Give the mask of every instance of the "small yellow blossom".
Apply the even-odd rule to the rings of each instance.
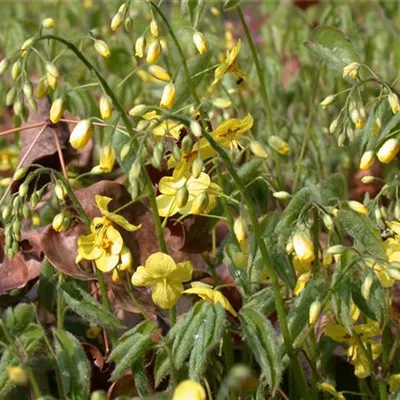
[[[62,98],[57,98],[52,104],[50,111],[50,121],[53,123],[57,123],[61,118],[65,107],[64,102]]]
[[[268,143],[270,147],[281,155],[285,156],[286,155],[290,152],[290,148],[288,143],[284,140],[278,136],[272,136],[268,139]]]
[[[388,97],[389,104],[392,110],[393,114],[397,114],[400,110],[400,104],[398,96],[395,93],[391,92]]]
[[[80,149],[84,148],[92,137],[93,133],[93,127],[92,123],[90,119],[82,120],[76,125],[71,133],[69,141],[72,147],[76,149]]]
[[[144,36],[141,36],[136,40],[135,45],[135,55],[140,58],[142,58],[144,55],[146,47],[146,40]]]
[[[358,73],[360,66],[360,64],[356,62],[352,62],[344,67],[343,70],[343,76],[344,78],[348,76],[355,80],[358,78]]]
[[[95,40],[94,47],[98,54],[105,58],[109,58],[111,55],[110,49],[109,48],[106,42],[102,40]]]
[[[314,249],[312,241],[310,237],[304,232],[299,231],[294,234],[293,239],[293,244],[294,250],[300,262],[305,263],[312,262],[315,258]]]
[[[375,152],[371,150],[364,152],[362,156],[360,161],[359,168],[362,170],[368,170],[373,165],[375,158]]]
[[[358,378],[363,379],[369,376],[371,372],[368,360],[362,349],[358,344],[355,335],[357,335],[365,347],[371,347],[372,359],[375,360],[380,355],[382,347],[381,344],[374,340],[373,338],[380,335],[380,331],[377,322],[371,322],[366,324],[361,324],[354,326],[353,330],[354,334],[349,333],[345,328],[337,324],[328,325],[325,329],[325,335],[339,343],[347,344],[347,349],[346,353],[350,361],[355,367],[355,374]]]
[[[330,384],[326,382],[322,382],[324,383],[319,383],[318,386],[321,390],[328,393],[335,398],[341,400],[345,400],[345,398],[343,394],[339,392],[337,392],[335,388]]]
[[[226,73],[233,73],[237,77],[239,82],[243,79],[246,75],[239,67],[236,60],[240,50],[241,44],[241,40],[239,39],[236,45],[232,49],[229,53],[224,61],[216,68],[215,73],[214,82],[213,80],[212,86],[216,85],[223,77]]]
[[[94,173],[108,173],[112,171],[115,161],[115,153],[113,149],[110,145],[107,145],[102,148],[100,155],[100,160],[99,165],[94,167],[91,172]]]
[[[176,91],[175,86],[172,82],[169,82],[165,87],[163,91],[161,100],[160,101],[160,107],[167,109],[171,109],[175,100],[176,95]]]
[[[55,22],[53,18],[44,18],[46,19],[42,20],[42,26],[45,28],[50,29],[54,27],[55,26]]]
[[[152,294],[153,303],[164,309],[171,309],[176,303],[184,290],[182,283],[189,281],[192,277],[193,267],[190,261],[188,261],[176,264],[172,257],[163,253],[159,252],[153,254],[148,257],[144,266],[139,266],[132,277],[132,284],[136,286],[153,287]]]
[[[294,296],[296,296],[300,294],[307,284],[311,277],[311,272],[307,272],[302,274],[301,274],[298,279],[295,287],[293,291]]]
[[[9,366],[7,369],[8,376],[11,381],[15,384],[21,386],[25,386],[28,382],[28,377],[25,371],[22,367],[18,366]]]
[[[245,222],[243,218],[244,217],[240,217],[235,220],[233,229],[236,237],[239,242],[240,243],[245,241],[247,237],[246,226]]]
[[[355,201],[352,200],[347,202],[348,206],[354,211],[360,214],[364,215],[368,214],[368,210],[362,203]]]
[[[156,64],[160,56],[161,52],[161,46],[158,40],[155,40],[155,41],[151,43],[148,49],[147,55],[146,58],[147,63],[152,64]]]
[[[159,191],[162,193],[156,198],[160,216],[165,217],[174,215],[178,212],[183,215],[186,214],[195,213],[195,200],[206,192],[210,191],[208,207],[202,213],[209,213],[215,205],[216,201],[216,194],[221,190],[219,186],[214,183],[212,183],[210,177],[205,173],[201,173],[199,177],[195,178],[190,175],[186,175],[179,178],[175,176],[162,178],[159,183]],[[189,195],[186,203],[180,207],[177,200],[179,191],[185,186]]]
[[[219,291],[207,285],[200,282],[192,282],[192,288],[184,290],[183,293],[188,294],[195,294],[204,300],[215,304],[219,303],[228,311],[234,316],[236,317],[237,315],[236,311],[233,308],[226,297]]]
[[[100,113],[103,120],[106,120],[110,118],[112,113],[112,103],[109,97],[105,95],[101,97],[99,105]]]
[[[156,79],[167,82],[171,81],[171,77],[169,73],[162,67],[157,65],[151,65],[148,70],[150,74],[152,74]]]
[[[190,380],[185,380],[178,384],[173,394],[172,400],[206,400],[206,394],[205,390],[202,385],[197,382]]]
[[[207,50],[208,46],[207,42],[204,36],[201,32],[197,31],[195,31],[193,35],[193,42],[195,45],[197,49],[200,54],[204,54]]]
[[[112,31],[116,31],[121,25],[123,22],[123,13],[121,12],[117,12],[112,19],[110,26]]]
[[[398,139],[392,138],[386,141],[380,148],[377,153],[377,157],[381,163],[387,164],[391,162],[396,156],[398,153],[400,149],[400,142]]]

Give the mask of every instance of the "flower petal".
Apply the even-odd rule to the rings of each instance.
[[[186,282],[191,280],[192,279],[193,267],[192,263],[189,261],[184,261],[186,262],[178,263],[177,265],[177,269],[176,269],[170,273],[168,277],[168,281],[172,281],[181,283],[182,282]]]
[[[160,216],[163,217],[171,216],[177,213],[178,209],[176,202],[175,196],[167,195],[162,194],[162,195],[157,196],[156,200],[159,213]]]
[[[109,226],[106,231],[106,235],[108,239],[112,242],[111,251],[112,254],[120,254],[124,244],[123,245],[123,240],[121,235],[113,226]]]
[[[220,292],[218,290],[214,290],[214,304],[219,303],[228,311],[234,316],[236,317],[237,315],[236,311],[233,308],[226,297]]]
[[[155,285],[158,281],[158,279],[153,277],[149,272],[147,268],[143,266],[139,266],[136,270],[131,279],[132,284],[136,286],[142,286],[147,287]]]
[[[194,178],[192,175],[187,181],[187,182],[186,186],[188,191],[191,196],[195,196],[196,197],[203,192],[208,189],[211,183],[211,180],[209,176],[205,173],[201,172],[198,178]]]
[[[331,324],[326,327],[324,331],[325,335],[331,338],[335,341],[340,343],[345,342],[349,340],[350,336],[346,329],[343,327],[337,324]]]
[[[171,309],[176,303],[181,295],[183,291],[183,285],[176,283],[171,283],[164,280],[156,284],[153,290],[152,295],[153,302],[160,307],[164,309]]]
[[[92,234],[80,236],[78,239],[78,252],[81,257],[88,260],[93,260],[98,258],[102,255],[104,251],[102,248],[95,246],[95,242],[96,234],[92,233]]]
[[[166,254],[161,252],[157,252],[149,256],[146,261],[145,266],[153,278],[160,279],[168,278],[170,274],[177,270],[178,267],[172,257]]]
[[[176,195],[177,191],[183,186],[185,185],[187,178],[183,177],[179,179],[174,179],[176,178],[169,176],[168,176],[161,178],[161,179],[159,183],[159,189],[162,194],[169,195]]]
[[[95,260],[96,266],[97,268],[103,272],[108,272],[114,269],[117,265],[119,261],[119,255],[107,253],[105,251],[102,256],[99,258]]]

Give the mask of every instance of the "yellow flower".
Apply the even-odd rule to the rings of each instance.
[[[15,384],[21,386],[25,386],[28,382],[28,377],[25,371],[22,367],[18,366],[9,366],[7,369],[8,376],[11,381]]]
[[[375,152],[370,150],[363,153],[363,154],[360,161],[359,168],[362,170],[367,170],[373,165],[375,158]]]
[[[106,42],[102,40],[95,40],[94,45],[95,49],[99,55],[100,53],[100,55],[105,58],[109,58],[111,55],[110,49],[109,48]]]
[[[286,155],[290,152],[290,148],[288,143],[284,140],[278,136],[274,135],[275,136],[271,136],[268,140],[268,143],[270,147],[281,155],[285,156]]]
[[[80,149],[84,148],[92,137],[93,133],[93,127],[92,123],[90,119],[82,120],[76,125],[71,133],[69,141],[72,147],[76,149]]]
[[[312,241],[310,237],[306,233],[298,231],[294,234],[293,239],[293,244],[294,250],[298,258],[301,263],[309,263],[315,259],[314,249]]]
[[[99,165],[94,167],[91,172],[96,173],[108,173],[112,171],[115,161],[115,153],[113,149],[110,145],[107,145],[102,148],[100,156],[100,160]]]
[[[61,118],[65,107],[64,102],[62,98],[57,98],[52,104],[50,111],[50,121],[53,123],[57,123]]]
[[[197,31],[195,31],[192,38],[193,42],[195,45],[197,49],[200,54],[204,54],[207,50],[208,46],[207,42],[204,36],[201,32]]]
[[[149,120],[151,125],[155,126],[152,131],[152,134],[157,137],[167,136],[171,136],[177,140],[179,139],[181,130],[185,127],[183,124],[175,120],[170,119],[166,119],[159,123],[160,116],[154,111],[146,113],[142,116],[145,120]]]
[[[162,94],[162,97],[160,101],[160,107],[167,109],[171,109],[175,100],[176,94],[176,90],[174,84],[170,82],[165,87]]]
[[[352,201],[352,200],[347,202],[348,206],[354,211],[360,214],[364,215],[368,214],[368,209],[361,203],[356,201]]]
[[[400,374],[394,374],[389,377],[388,381],[390,389],[390,392],[394,392],[398,390],[400,387]]]
[[[45,28],[50,29],[54,27],[55,26],[55,22],[53,18],[46,18],[42,20],[42,26]]]
[[[398,96],[395,93],[391,92],[388,97],[389,104],[392,110],[393,114],[397,114],[400,110],[400,104]]]
[[[156,198],[160,216],[165,217],[174,215],[178,212],[183,215],[186,214],[195,213],[195,200],[208,191],[210,191],[208,207],[201,212],[208,213],[215,206],[216,200],[216,194],[221,190],[219,186],[211,182],[210,177],[205,173],[201,173],[199,177],[195,178],[192,176],[186,175],[179,178],[172,176],[163,177],[159,183],[159,189],[161,194]],[[187,202],[184,204],[178,204],[177,200],[178,192],[185,186],[188,192]]]
[[[148,49],[147,55],[146,58],[147,63],[152,64],[156,64],[160,56],[161,52],[161,46],[158,40],[155,40],[155,41],[151,43]]]
[[[206,400],[206,393],[203,387],[198,383],[194,381],[190,380],[185,380],[180,383],[176,388],[173,394],[172,400]]]
[[[371,322],[369,323],[356,325],[353,329],[354,335],[349,333],[344,327],[337,324],[328,325],[325,329],[325,334],[335,341],[339,343],[347,344],[347,349],[346,353],[349,358],[351,363],[355,366],[355,375],[359,378],[364,379],[370,375],[370,369],[367,357],[357,343],[357,340],[354,334],[355,334],[359,337],[365,348],[371,347],[372,359],[375,360],[380,355],[382,346],[372,338],[381,334],[377,322]]]
[[[301,274],[298,279],[295,287],[293,291],[294,296],[296,296],[300,294],[307,284],[311,277],[311,272],[307,272],[302,274]]]
[[[171,81],[171,77],[169,73],[162,67],[157,65],[151,65],[149,68],[149,73],[153,75],[156,79],[167,82]]]
[[[249,113],[245,118],[241,119],[232,118],[224,122],[217,127],[211,134],[214,139],[225,147],[229,147],[231,150],[240,148],[240,145],[237,140],[241,136],[253,126],[253,118]]]
[[[124,245],[122,237],[118,230],[114,228],[113,223],[114,223],[131,232],[140,228],[140,226],[135,226],[129,223],[124,217],[108,211],[108,205],[112,199],[104,196],[96,195],[95,200],[97,206],[103,216],[94,218],[91,225],[91,233],[88,235],[80,236],[78,240],[78,259],[94,260],[97,268],[104,272],[108,272],[117,267],[120,269],[126,269],[127,252],[131,253]]]
[[[104,95],[104,96],[101,97],[99,107],[101,116],[103,120],[106,120],[110,118],[112,113],[112,105],[111,101],[109,97]]]
[[[398,139],[392,138],[386,141],[380,148],[377,153],[377,157],[381,163],[385,163],[386,164],[391,162],[395,157],[399,151],[400,149],[400,143]]]
[[[204,300],[215,304],[219,303],[228,311],[234,316],[236,317],[237,315],[236,311],[233,308],[225,296],[219,291],[215,289],[208,285],[204,284],[200,282],[192,282],[192,288],[184,290],[184,294],[195,294]]]
[[[176,264],[170,255],[159,252],[150,255],[146,261],[145,266],[139,266],[132,277],[132,284],[136,286],[153,287],[152,294],[153,303],[164,309],[170,309],[176,304],[184,289],[182,283],[190,280],[192,276],[193,267],[190,261],[188,261]]]
[[[215,73],[214,82],[213,80],[212,86],[216,85],[223,77],[227,73],[231,73],[235,74],[238,79],[239,83],[246,75],[239,67],[236,59],[239,53],[241,45],[241,40],[239,39],[237,43],[231,50],[226,59],[216,68]]]
[[[343,76],[344,78],[348,76],[355,80],[358,78],[358,73],[360,66],[360,64],[356,62],[352,62],[344,67],[343,70]]]
[[[345,398],[343,394],[339,392],[337,392],[335,388],[330,384],[326,382],[322,382],[324,383],[319,383],[318,386],[321,390],[326,392],[333,396],[335,398],[341,400],[345,400]]]

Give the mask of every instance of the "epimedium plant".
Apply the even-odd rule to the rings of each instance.
[[[399,28],[399,11],[384,2],[365,9],[366,27],[390,24],[392,32],[370,37],[369,47],[392,54],[387,66],[362,49],[351,5],[314,4],[304,11],[302,2],[278,5],[262,1],[255,8],[274,17],[271,30],[259,29],[272,54],[266,55],[255,28],[247,22],[255,10],[239,1],[214,2],[184,0],[170,4],[150,1],[100,5],[85,0],[82,5],[58,4],[58,18],[46,18],[21,32],[20,43],[10,47],[0,64],[6,105],[12,109],[14,127],[1,133],[8,175],[2,181],[2,276],[0,286],[4,311],[1,325],[0,397],[5,398],[101,399],[105,398],[240,399],[398,398],[400,388],[397,291],[400,278],[400,205],[396,159],[399,150],[400,104],[396,84],[399,64],[394,37]],[[75,24],[81,7],[90,18],[86,27]],[[71,32],[60,24],[70,22]],[[289,16],[293,26],[284,26]]]

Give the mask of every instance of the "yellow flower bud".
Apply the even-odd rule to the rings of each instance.
[[[33,93],[33,88],[32,84],[28,81],[26,81],[23,86],[23,91],[25,95],[28,99],[32,97]]]
[[[196,138],[200,138],[202,134],[202,130],[201,126],[198,121],[192,120],[190,124],[190,129],[192,133]]]
[[[128,111],[129,115],[134,116],[139,116],[143,115],[144,111],[146,110],[147,106],[143,104],[139,104],[133,107],[133,108]]]
[[[110,98],[107,96],[102,96],[100,100],[99,107],[101,116],[103,120],[106,120],[110,118],[112,113],[112,104]]]
[[[208,46],[207,42],[204,36],[201,32],[195,31],[193,35],[193,42],[195,45],[197,49],[197,50],[200,54],[204,54],[207,50]]]
[[[19,190],[19,195],[22,199],[23,198],[27,195],[29,189],[29,185],[25,182],[24,183],[20,185]]]
[[[311,305],[309,311],[309,324],[314,324],[317,320],[321,312],[321,303],[317,300],[315,300]]]
[[[189,192],[186,186],[187,185],[183,185],[178,191],[176,197],[176,203],[179,208],[183,207],[187,204],[189,196]]]
[[[287,254],[290,255],[294,252],[293,241],[291,238],[286,245],[285,249],[286,249]]]
[[[111,29],[112,31],[116,31],[121,25],[123,22],[123,13],[119,12],[117,13],[116,13],[112,19],[111,24]]]
[[[213,106],[217,108],[224,109],[228,108],[232,106],[232,102],[229,100],[222,98],[216,98],[212,100],[212,102]]]
[[[339,244],[340,245],[336,245],[329,247],[326,251],[326,253],[330,255],[336,255],[341,254],[347,249],[344,246]]]
[[[13,180],[16,181],[21,180],[26,174],[28,170],[26,167],[23,167],[16,170],[13,176]]]
[[[173,395],[172,400],[206,400],[206,393],[203,387],[197,382],[190,380],[185,380],[180,383],[175,389]]]
[[[348,76],[355,80],[358,78],[358,73],[360,66],[360,64],[356,62],[352,62],[344,67],[343,70],[343,78],[347,77]]]
[[[157,65],[151,65],[149,68],[149,72],[157,79],[162,81],[169,82],[171,81],[171,77],[169,73],[162,67]]]
[[[55,22],[53,18],[44,18],[46,19],[42,20],[42,27],[45,28],[50,29],[54,27],[55,26]]]
[[[57,182],[54,188],[54,192],[56,196],[59,200],[64,200],[65,196],[66,196],[66,192],[64,186],[58,182]]]
[[[191,210],[193,214],[200,214],[208,207],[209,203],[209,199],[207,193],[205,193],[205,192],[201,194],[193,201]]]
[[[7,368],[8,378],[15,384],[21,386],[25,386],[28,382],[28,378],[26,373],[24,369],[19,366],[11,366]]]
[[[372,131],[372,135],[373,137],[377,137],[380,134],[382,126],[382,122],[381,118],[377,117],[376,117],[373,122]]]
[[[273,197],[280,200],[285,200],[289,198],[291,194],[285,191],[278,191],[273,193]]]
[[[149,64],[153,64],[157,63],[161,53],[161,48],[160,44],[158,40],[152,42],[149,47],[148,50],[146,60]]]
[[[43,98],[47,95],[49,87],[46,79],[42,79],[37,83],[36,90],[36,96],[38,99],[42,99]]]
[[[192,165],[192,176],[196,179],[199,177],[203,169],[203,164],[204,166],[203,160],[199,157],[195,159]]]
[[[392,138],[388,140],[381,146],[381,147],[377,153],[377,157],[381,163],[382,163],[386,164],[391,162],[396,156],[400,149],[400,143],[398,139]]]
[[[95,49],[102,57],[106,58],[110,57],[111,53],[109,48],[106,42],[102,40],[95,40],[94,45]]]
[[[373,282],[373,277],[370,275],[368,275],[365,279],[361,287],[361,293],[363,297],[365,300],[369,300],[371,291],[371,289]]]
[[[100,155],[100,160],[99,165],[101,172],[107,173],[111,172],[114,166],[115,162],[115,154],[114,149],[109,145],[107,145],[102,148]]]
[[[47,73],[48,73],[52,76],[57,79],[59,78],[59,72],[57,68],[54,64],[50,63],[47,63],[46,65],[46,69]]]
[[[141,58],[144,56],[146,45],[146,40],[144,36],[141,36],[136,40],[135,45],[135,55],[140,58]]]
[[[58,232],[62,232],[66,229],[62,229],[64,228],[64,217],[63,213],[59,213],[54,216],[52,223],[52,227],[54,231]]]
[[[329,127],[329,132],[332,134],[336,131],[339,125],[340,120],[339,117],[335,119],[331,122],[331,123]]]
[[[335,95],[330,95],[326,97],[320,104],[323,109],[325,109],[335,101],[336,97]]]
[[[92,137],[93,131],[92,123],[90,119],[86,119],[80,121],[75,127],[72,132],[70,136],[69,142],[73,148],[78,149],[84,148],[89,141]]]
[[[9,60],[7,58],[3,58],[5,59],[1,60],[0,65],[0,75],[4,73],[8,67],[9,65]]]
[[[50,111],[50,120],[52,123],[56,123],[61,119],[64,109],[65,106],[63,98],[57,98],[52,104]]]
[[[359,168],[362,170],[368,170],[373,164],[375,159],[375,155],[374,151],[370,150],[365,152],[364,152],[362,156],[360,161]]]
[[[47,72],[46,75],[46,76],[48,87],[52,87],[50,88],[55,89],[57,85],[57,78],[54,77],[54,76]]]
[[[175,87],[173,83],[168,83],[165,87],[163,91],[162,97],[159,105],[163,108],[170,109],[172,108],[176,95],[176,91]]]
[[[368,210],[364,205],[357,201],[348,201],[347,203],[350,208],[354,211],[360,214],[365,215],[368,213]]]
[[[221,15],[220,10],[216,7],[214,6],[210,8],[210,11],[213,16],[217,17]]]
[[[315,258],[313,244],[310,237],[304,232],[297,231],[293,237],[293,247],[296,254],[300,262],[312,262]]]
[[[252,153],[258,157],[266,159],[269,156],[268,153],[264,147],[261,143],[255,140],[252,140],[250,143],[250,149]]]
[[[371,175],[367,175],[361,178],[361,182],[364,184],[368,184],[372,183],[375,179],[375,177]]]
[[[269,146],[280,154],[282,155],[286,155],[290,152],[290,148],[288,144],[288,143],[278,136],[271,136],[268,140],[268,142]]]
[[[334,228],[334,222],[332,218],[329,214],[324,214],[322,218],[324,226],[325,226],[328,231],[332,231]]]
[[[12,79],[15,80],[18,78],[21,72],[21,63],[18,59],[17,61],[13,63],[11,73]]]
[[[395,93],[391,92],[388,97],[389,104],[392,110],[393,114],[397,114],[399,112],[400,108],[400,104],[398,96]]]
[[[150,31],[153,38],[157,39],[159,36],[159,27],[157,21],[153,18],[150,23]]]
[[[234,221],[234,225],[233,230],[234,228],[234,233],[239,243],[240,243],[244,242],[247,238],[246,226],[243,218],[241,216]]]
[[[399,280],[400,282],[400,271],[398,269],[394,268],[389,268],[387,271],[388,275],[392,278],[396,280]]]
[[[21,51],[21,57],[25,57],[26,56],[28,52],[27,49],[30,47],[34,40],[34,38],[29,38],[23,43],[20,49]]]

